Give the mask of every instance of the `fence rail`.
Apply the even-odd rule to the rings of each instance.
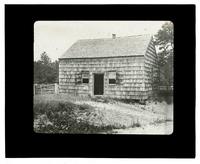
[[[34,95],[43,94],[58,94],[59,92],[59,86],[56,82],[55,84],[34,84]]]

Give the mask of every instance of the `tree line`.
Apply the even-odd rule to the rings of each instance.
[[[35,84],[52,83],[58,83],[59,69],[59,64],[57,60],[53,62],[51,60],[48,56],[46,52],[43,52],[41,55],[40,60],[36,61],[34,61],[34,82]]]
[[[174,75],[173,70],[174,72],[173,66],[174,60],[173,62],[174,56],[174,32],[173,23],[171,22],[165,22],[167,23],[163,24],[161,28],[155,36],[155,44],[158,50],[158,55],[157,53],[158,58],[159,74],[159,85],[173,85],[173,81]]]
[[[173,71],[174,43],[174,32],[173,23],[171,22],[166,22],[154,37],[155,44],[157,48],[158,54],[159,77],[159,85],[173,85]],[[53,62],[51,60],[48,56],[46,52],[43,52],[41,55],[40,60],[36,61],[34,61],[34,83],[40,84],[43,83],[58,83],[59,69],[59,64],[57,60]]]

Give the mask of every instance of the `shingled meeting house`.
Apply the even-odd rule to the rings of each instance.
[[[76,41],[59,59],[59,93],[66,93],[81,96],[88,96],[93,97],[98,96],[122,99],[132,99],[141,100],[148,99],[152,95],[153,87],[153,83],[158,77],[158,61],[154,43],[151,35],[138,35],[122,37],[116,37],[116,34],[112,34],[112,38],[90,39],[84,39]]]

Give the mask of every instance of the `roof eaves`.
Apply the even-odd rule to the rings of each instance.
[[[103,58],[119,58],[132,57],[143,57],[145,54],[141,55],[135,55],[121,56],[113,56],[99,57],[85,57],[79,58],[81,57],[77,58],[69,58],[71,57],[67,58],[69,57],[62,58],[58,58],[59,60],[70,59],[90,59]]]

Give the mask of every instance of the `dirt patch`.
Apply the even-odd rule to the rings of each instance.
[[[148,134],[152,135],[156,134],[165,135],[169,135],[173,133],[173,121],[167,121],[162,123],[156,124],[151,124],[139,127],[132,128],[120,129],[115,129],[113,130],[113,134],[139,134],[137,135],[141,134],[143,135],[144,134]]]
[[[112,125],[116,127],[131,128],[139,127],[148,128],[148,126],[155,127],[157,126],[152,124],[162,124],[159,126],[165,126],[162,123],[173,121],[173,105],[168,105],[167,103],[163,102],[161,103],[149,102],[145,105],[137,104],[127,104],[120,102],[110,103],[106,103],[90,101],[78,101],[75,103],[79,104],[83,104],[81,103],[87,104],[93,107],[94,107],[96,114],[97,112],[100,117],[99,119],[95,119],[91,121],[95,124],[101,125]],[[173,129],[173,127],[170,123],[167,127],[169,127],[169,131]]]

